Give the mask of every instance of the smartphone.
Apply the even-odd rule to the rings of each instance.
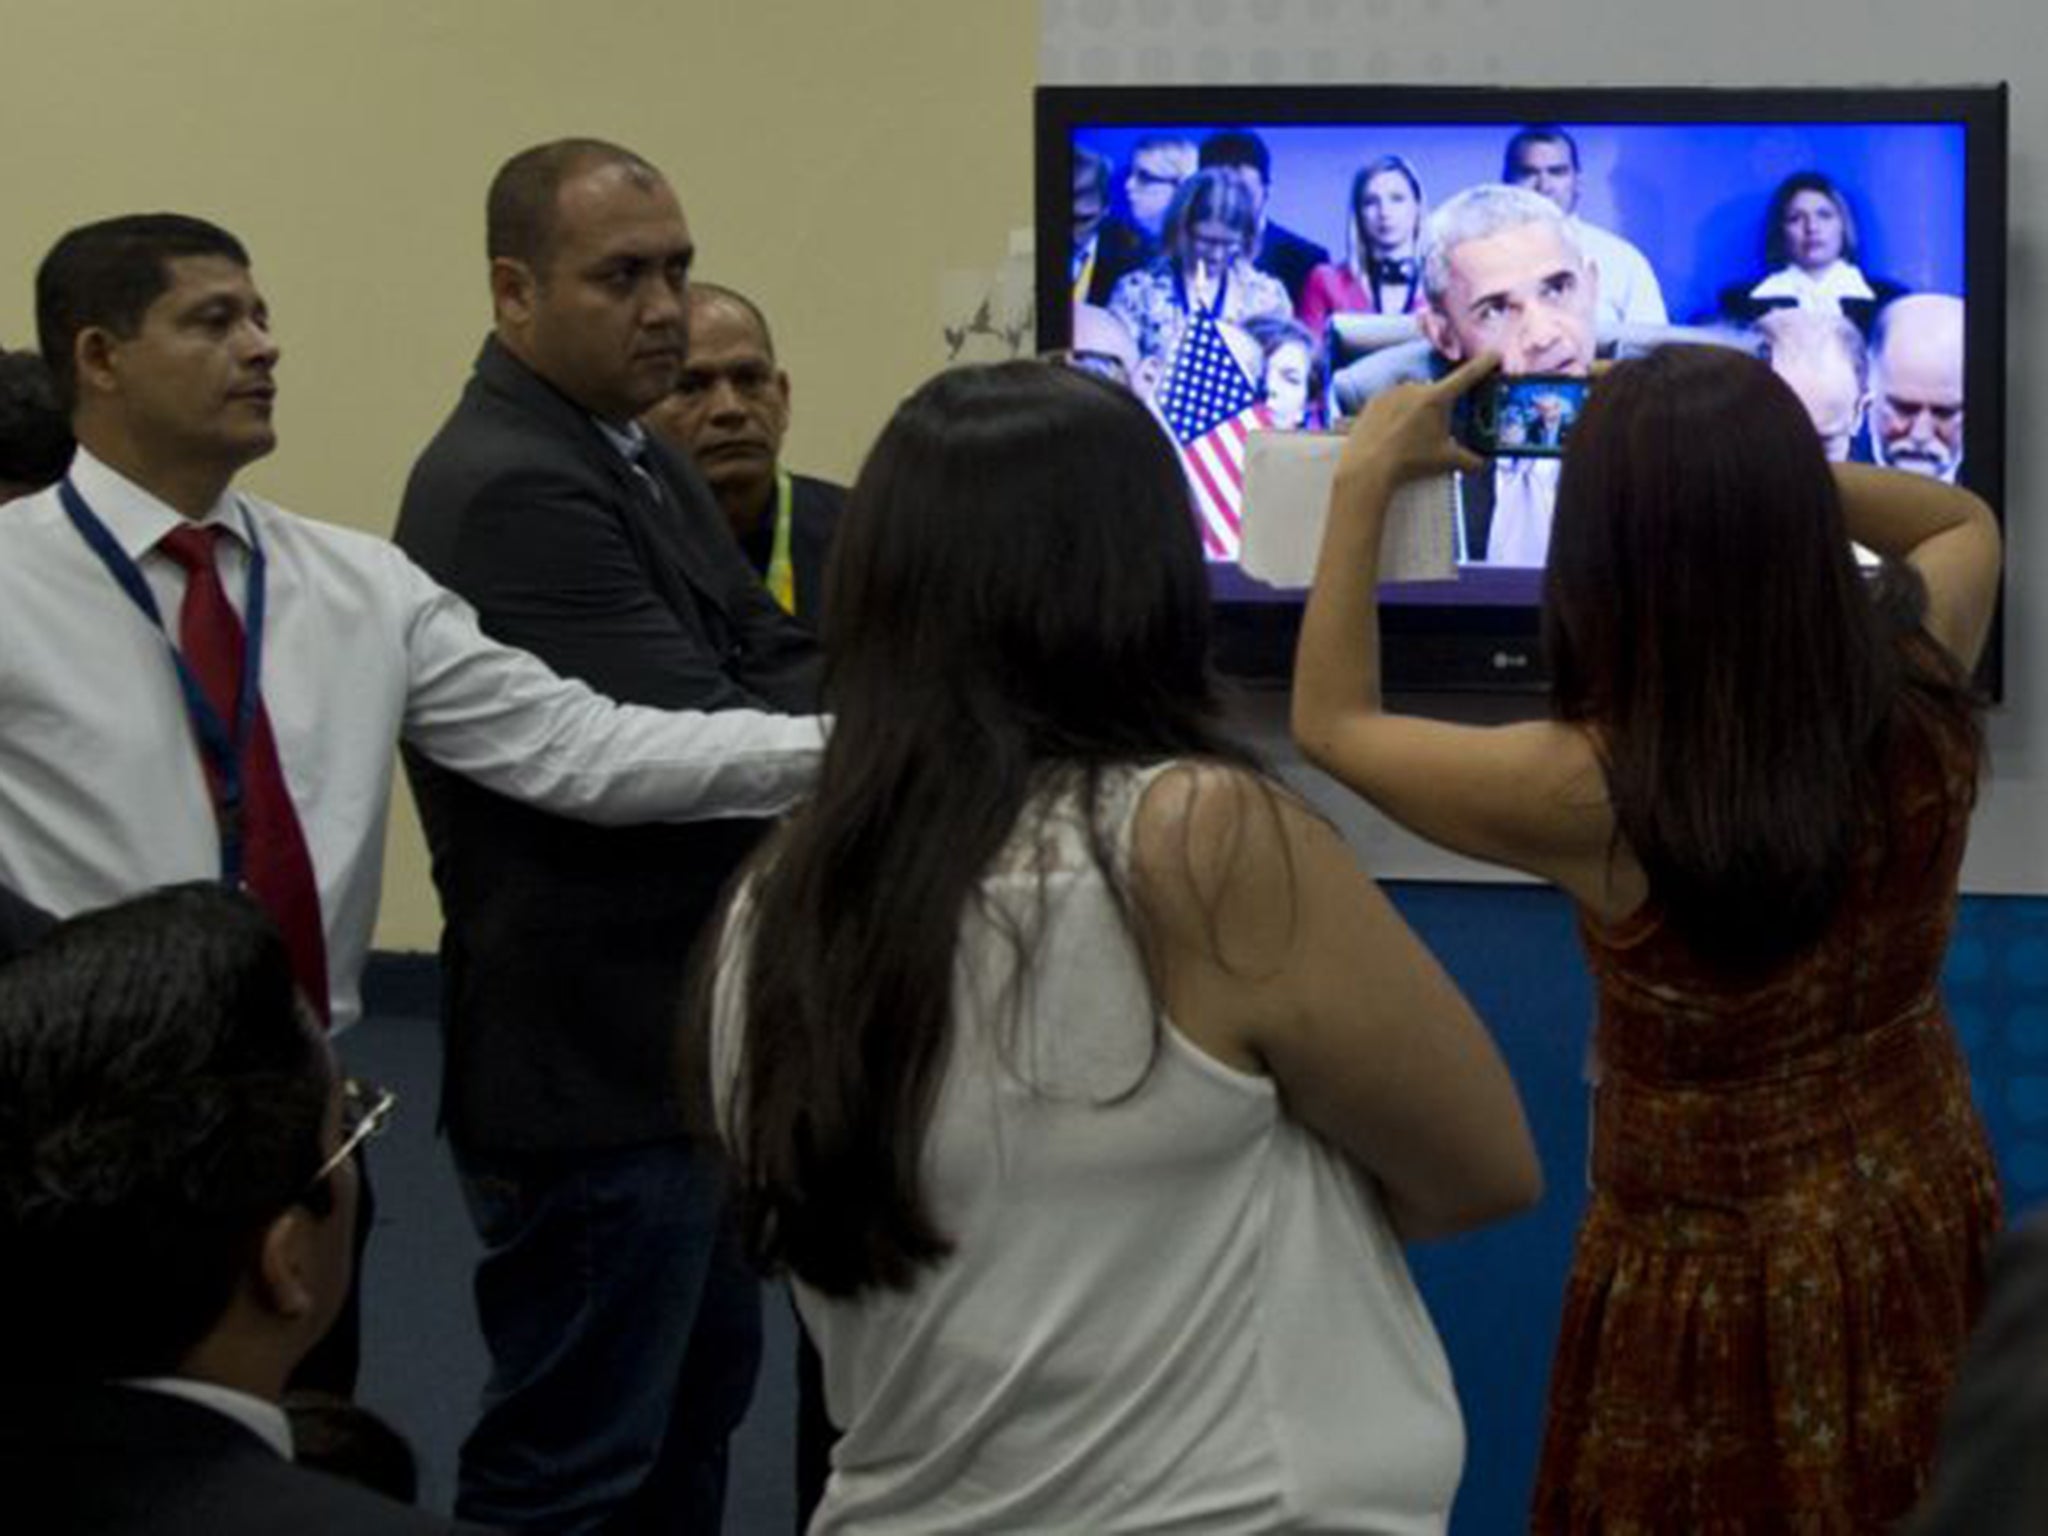
[[[1461,399],[1453,428],[1460,441],[1476,452],[1493,457],[1556,457],[1561,455],[1582,410],[1592,382],[1590,378],[1557,374],[1530,374],[1511,377],[1497,373],[1485,379]]]

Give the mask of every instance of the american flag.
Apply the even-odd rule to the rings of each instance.
[[[1242,483],[1246,438],[1271,423],[1257,389],[1233,355],[1213,316],[1192,316],[1157,396],[1160,412],[1177,443],[1190,484],[1193,502],[1206,551],[1211,559],[1235,560],[1240,546]]]

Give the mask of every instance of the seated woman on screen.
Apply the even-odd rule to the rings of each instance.
[[[1314,335],[1320,337],[1332,313],[1402,314],[1420,310],[1425,302],[1418,264],[1419,233],[1426,205],[1418,174],[1402,156],[1386,154],[1358,170],[1350,188],[1346,260],[1314,268],[1304,289],[1298,318]]]
[[[1763,228],[1766,277],[1723,290],[1720,309],[1729,320],[1752,322],[1774,309],[1793,308],[1848,317],[1867,337],[1879,308],[1906,290],[1898,282],[1867,276],[1858,264],[1859,244],[1856,220],[1845,191],[1825,173],[1808,170],[1788,175],[1773,192]]]
[[[757,1260],[789,1273],[841,1435],[814,1532],[1442,1530],[1461,1468],[1463,1431],[1444,1356],[1403,1261],[1400,1240],[1460,1230],[1530,1204],[1540,1180],[1518,1099],[1491,1041],[1461,996],[1322,819],[1261,771],[1221,729],[1209,671],[1205,571],[1176,455],[1138,400],[1078,370],[1014,362],[942,373],[899,409],[861,471],[835,551],[824,636],[834,728],[814,799],[764,848],[735,899],[716,965],[712,1074],[745,1237]]]
[[[1298,655],[1292,713],[1303,752],[1395,820],[1440,844],[1552,880],[1574,898],[1597,991],[1591,1177],[1553,1367],[1533,1523],[1535,1531],[1880,1531],[1903,1517],[1928,1474],[1942,1405],[1975,1310],[2000,1209],[1995,1172],[1939,986],[1982,751],[1969,680],[1999,591],[2000,534],[1981,499],[1927,478],[1826,461],[1803,406],[1766,364],[1729,348],[1671,346],[1617,365],[1597,382],[1565,453],[1545,580],[1543,629],[1553,674],[1551,719],[1481,728],[1387,713],[1376,684],[1375,562],[1389,494],[1402,481],[1470,463],[1446,430],[1452,402],[1497,362],[1485,355],[1438,382],[1376,396],[1346,442]],[[1852,537],[1888,559],[1875,583],[1858,573]]]
[[[1250,192],[1228,171],[1212,169],[1197,172],[1181,183],[1166,214],[1160,257],[1144,268],[1121,277],[1109,295],[1107,308],[1127,325],[1137,340],[1141,362],[1159,362],[1161,372],[1167,372],[1193,315],[1242,326],[1263,318],[1291,319],[1293,308],[1282,282],[1251,264],[1258,237],[1257,211]]]

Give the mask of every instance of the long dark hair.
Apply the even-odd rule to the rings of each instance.
[[[895,413],[860,472],[827,574],[825,698],[835,722],[814,798],[755,863],[751,902],[753,945],[743,979],[743,1059],[729,1129],[744,1235],[753,1257],[833,1294],[908,1285],[951,1246],[931,1215],[919,1171],[926,1131],[948,1055],[956,939],[985,872],[1050,774],[1070,776],[1091,827],[1104,774],[1117,766],[1189,755],[1248,762],[1220,733],[1208,654],[1207,582],[1181,469],[1155,420],[1128,392],[1071,369],[1024,361],[950,371],[925,384]],[[1098,840],[1093,852],[1143,947],[1110,851]]]
[[[1898,710],[1923,707],[1961,731],[1976,730],[1966,678],[1931,641],[1913,642],[1925,596],[1912,572],[1894,565],[1872,587],[1860,573],[1846,535],[1834,480],[1800,401],[1767,365],[1728,348],[1671,346],[1613,368],[1593,392],[1564,461],[1545,583],[1544,630],[1556,716],[1590,725],[1599,740],[1618,827],[1676,932],[1707,961],[1748,969],[1788,956],[1816,939],[1840,903],[1859,836],[1881,812],[1881,761]]]

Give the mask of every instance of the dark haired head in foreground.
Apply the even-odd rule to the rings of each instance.
[[[66,412],[59,403],[47,365],[34,353],[0,351],[0,504],[61,479],[70,461],[75,446]]]
[[[306,1467],[293,1462],[290,1419],[278,1405],[287,1374],[329,1327],[348,1285],[357,1183],[347,1152],[342,1087],[275,928],[250,898],[210,883],[173,887],[67,921],[0,973],[0,1476],[28,1528],[112,1536],[439,1536],[455,1526],[310,1468],[332,1449],[311,1435]]]
[[[1559,718],[1599,726],[1618,823],[1677,927],[1706,954],[1754,965],[1807,945],[1835,913],[1856,842],[1877,808],[1879,754],[1904,689],[1938,701],[1961,724],[1972,718],[1962,675],[1929,649],[1910,668],[1898,640],[1920,617],[1919,583],[1902,566],[1890,566],[1872,596],[1852,552],[1835,480],[1801,401],[1768,365],[1729,348],[1671,346],[1612,368],[1591,395],[1564,463],[1545,585],[1545,637]]]
[[[736,1148],[750,1248],[829,1293],[903,1284],[948,1250],[920,1188],[919,1155],[947,1044],[954,946],[962,912],[1048,766],[1068,765],[1084,777],[1089,806],[1105,768],[1178,755],[1244,760],[1218,733],[1208,651],[1207,581],[1179,464],[1155,420],[1129,393],[1076,369],[1019,361],[943,373],[914,393],[885,428],[855,484],[827,578],[825,702],[836,721],[816,793],[758,882],[765,932],[746,982],[748,1015],[776,1021],[791,1050],[751,1063]]]
[[[0,1369],[8,1380],[83,1381],[229,1371],[242,1389],[274,1398],[295,1359],[323,1333],[347,1285],[350,1223],[336,1195],[352,1174],[314,1181],[327,1151],[336,1090],[330,1056],[301,1001],[276,930],[251,900],[209,884],[173,888],[66,922],[0,976],[0,1256]]]

